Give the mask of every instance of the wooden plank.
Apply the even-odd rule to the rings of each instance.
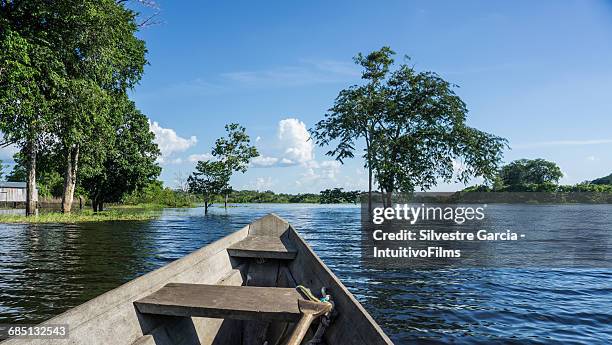
[[[278,274],[279,266],[279,260],[272,260],[259,263],[260,262],[250,262],[247,281],[247,286],[265,287],[276,286],[276,278]],[[266,335],[270,322],[255,320],[243,321],[243,338],[242,345],[259,345],[264,344]]]
[[[302,297],[295,289],[285,288],[210,285],[200,284],[186,284],[170,283],[151,295],[134,302],[137,309],[144,314],[217,318],[223,318],[243,320],[288,321],[294,322],[300,319],[298,300]]]
[[[267,236],[247,236],[245,239],[232,245],[227,249],[230,256],[237,257],[260,258],[268,259],[291,260],[295,258],[297,253],[295,249],[282,241],[279,237]]]

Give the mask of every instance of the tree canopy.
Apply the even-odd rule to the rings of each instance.
[[[145,43],[135,35],[139,27],[137,21],[138,14],[119,0],[50,1],[33,0],[29,1],[0,1],[0,129],[4,135],[4,144],[17,144],[21,149],[28,189],[27,215],[33,212],[32,193],[36,184],[37,158],[50,153],[63,167],[59,173],[64,176],[62,211],[69,212],[78,180],[77,172],[109,169],[102,163],[107,162],[106,150],[119,134],[116,130],[122,120],[128,121],[121,112],[113,111],[113,105],[127,97],[125,93],[141,79],[147,60]],[[81,167],[81,162],[87,162],[88,166]]]
[[[499,174],[501,182],[504,186],[513,187],[523,186],[531,184],[543,184],[548,183],[556,185],[563,176],[562,171],[556,163],[542,159],[519,159],[521,160],[516,160],[506,165],[501,168]]]
[[[196,165],[195,171],[189,176],[188,180],[189,192],[196,194],[201,195],[204,201],[205,213],[208,213],[208,210],[214,200],[215,196],[219,195],[227,189],[231,173],[223,162],[219,161],[199,161]]]
[[[388,46],[364,56],[360,54],[354,59],[363,69],[362,77],[366,83],[362,85],[355,85],[341,91],[323,120],[319,121],[310,133],[320,146],[335,145],[327,154],[341,161],[354,155],[358,140],[365,139],[364,155],[366,167],[374,176],[379,188],[389,203],[392,192],[411,192],[418,188],[426,190],[436,185],[438,180],[467,182],[471,177],[481,176],[488,180],[495,178],[507,140],[471,127],[466,124],[468,110],[465,104],[454,91],[455,86],[433,72],[418,72],[405,61],[392,70],[394,53]]]
[[[132,101],[125,98],[114,106],[112,111],[117,114],[112,117],[117,120],[113,129],[115,135],[114,140],[102,148],[105,152],[101,170],[94,164],[86,164],[87,169],[83,175],[82,186],[91,198],[94,211],[102,211],[104,203],[121,201],[122,197],[146,186],[155,181],[161,172],[161,167],[155,162],[161,151],[154,142],[154,134],[150,131],[148,118],[140,112]]]

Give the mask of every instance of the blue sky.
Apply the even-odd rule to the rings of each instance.
[[[162,178],[168,186],[175,186],[177,173],[185,175],[193,170],[195,160],[208,157],[214,140],[222,134],[225,123],[237,122],[245,126],[263,156],[248,172],[233,178],[233,187],[287,192],[317,192],[324,188],[339,186],[350,189],[366,189],[366,176],[359,158],[340,166],[324,155],[325,151],[304,140],[304,130],[322,118],[340,89],[359,82],[359,70],[351,61],[357,52],[368,52],[387,45],[401,55],[409,54],[416,69],[437,71],[444,78],[460,86],[457,92],[469,106],[469,125],[508,138],[512,149],[505,153],[505,162],[520,158],[544,158],[557,162],[565,174],[563,183],[574,183],[612,173],[612,3],[601,1],[522,1],[502,2],[480,1],[348,1],[266,2],[236,1],[228,2],[159,0],[163,23],[143,30],[140,35],[147,41],[150,63],[141,84],[131,93],[139,108],[151,118],[164,154]],[[455,190],[459,185],[441,184],[436,190]]]

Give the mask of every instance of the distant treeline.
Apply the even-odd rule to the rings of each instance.
[[[612,174],[590,181],[586,181],[573,185],[560,185],[559,180],[563,177],[563,173],[556,163],[542,159],[520,159],[503,166],[490,184],[472,186],[462,190],[465,192],[547,192],[566,193],[581,192],[612,193]]]
[[[301,193],[297,194],[275,193],[272,191],[255,191],[249,190],[233,191],[228,195],[228,203],[317,203],[326,204],[349,203],[357,203],[359,200],[360,191],[345,191],[341,188],[335,188],[333,189],[327,189],[322,191],[318,194],[312,193]],[[223,198],[219,196],[217,202],[223,202]]]
[[[324,204],[355,203],[359,202],[360,191],[345,191],[341,188],[325,189],[319,193],[301,193],[297,194],[277,193],[270,191],[257,191],[249,190],[231,191],[228,195],[227,202],[231,204],[250,203],[320,203]],[[126,196],[122,200],[124,204],[133,205],[143,204],[173,207],[188,207],[205,201],[200,196],[183,191],[164,188],[160,180],[139,191],[136,191]],[[225,200],[224,196],[218,195],[211,201],[215,204],[224,204]]]

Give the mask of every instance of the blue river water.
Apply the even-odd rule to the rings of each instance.
[[[496,268],[459,268],[420,270],[407,268],[385,269],[366,268],[361,265],[360,228],[360,208],[347,205],[259,204],[213,209],[207,216],[202,209],[165,209],[159,218],[151,221],[88,223],[70,225],[50,224],[0,224],[0,323],[35,323],[43,321],[145,273],[160,267],[236,230],[269,212],[274,212],[288,220],[310,244],[316,252],[364,306],[396,344],[428,343],[463,343],[478,344],[501,343],[534,344],[612,344],[612,268]]]

